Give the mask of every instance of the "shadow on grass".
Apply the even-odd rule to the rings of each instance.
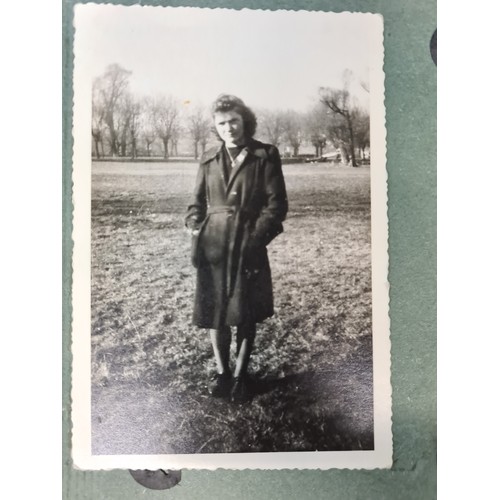
[[[256,398],[261,398],[261,404],[272,407],[272,421],[279,423],[255,439],[259,444],[260,451],[303,451],[366,450],[373,449],[373,404],[370,381],[366,381],[366,373],[358,367],[360,377],[353,377],[352,373],[348,374],[345,366],[335,371],[310,371],[291,374],[282,378],[268,377],[251,381],[251,388]],[[239,451],[250,451],[244,447]]]
[[[93,452],[97,454],[170,454],[256,452],[373,450],[373,415],[370,377],[366,378],[366,372],[358,367],[358,372],[339,367],[335,372],[307,372],[291,374],[282,378],[271,377],[251,380],[250,387],[255,395],[250,403],[239,405],[209,397],[201,384],[198,390],[179,391],[175,390],[131,387],[101,388],[93,392]]]

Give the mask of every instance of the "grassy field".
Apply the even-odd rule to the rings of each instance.
[[[189,259],[190,236],[183,230],[183,219],[194,182],[197,165],[182,163],[93,163],[92,222],[92,435],[94,454],[139,454],[373,449],[370,221],[369,168],[352,169],[324,164],[284,165],[290,208],[284,231],[269,247],[275,297],[275,316],[259,326],[250,369],[256,395],[250,404],[238,406],[208,397],[205,385],[214,368],[208,332],[190,325],[194,288],[194,272]]]

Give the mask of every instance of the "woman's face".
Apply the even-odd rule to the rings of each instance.
[[[234,111],[229,111],[225,112],[216,112],[214,115],[214,124],[219,135],[227,146],[234,146],[241,145],[244,141],[244,124],[241,115]]]

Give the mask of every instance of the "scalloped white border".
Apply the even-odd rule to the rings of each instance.
[[[75,468],[87,470],[132,469],[258,469],[328,469],[337,468],[360,469],[391,468],[392,462],[392,428],[390,362],[390,331],[389,308],[386,139],[384,99],[384,76],[383,17],[378,13],[339,13],[299,10],[296,13],[322,12],[326,15],[348,15],[371,16],[373,21],[370,63],[371,169],[372,260],[373,369],[374,385],[374,450],[366,451],[298,452],[209,454],[183,455],[91,455],[91,345],[90,341],[91,321],[91,249],[90,245],[91,223],[91,136],[89,132],[91,120],[91,87],[90,74],[79,62],[78,32],[75,33],[74,47],[73,104],[73,216],[72,357],[72,456]],[[112,6],[116,8],[202,9],[195,7]],[[76,16],[79,9],[98,4],[79,4],[74,7]]]

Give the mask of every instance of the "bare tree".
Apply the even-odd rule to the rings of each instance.
[[[268,110],[261,112],[259,121],[261,129],[265,137],[269,143],[275,145],[273,146],[279,147],[283,139],[284,132],[283,113],[280,111],[271,111]]]
[[[118,155],[118,143],[119,139],[115,124],[117,111],[121,101],[128,88],[131,72],[123,68],[117,64],[112,64],[107,67],[103,75],[95,80],[93,87],[94,99],[103,110],[103,120],[107,127],[109,135],[110,152],[112,156]]]
[[[157,137],[156,132],[153,113],[154,113],[153,106],[153,100],[148,97],[143,97],[140,102],[141,112],[138,121],[138,138],[145,144],[146,154],[149,158],[151,155],[151,147]]]
[[[133,160],[137,157],[138,143],[140,125],[142,108],[141,101],[130,94],[131,93],[125,92],[119,102],[116,111],[115,124],[118,150],[120,157],[126,157],[128,152]]]
[[[164,159],[168,159],[169,155],[169,143],[176,132],[176,128],[179,124],[179,104],[174,98],[161,96],[155,99],[153,105],[153,120],[157,136],[162,140],[164,151]]]
[[[363,159],[365,159],[365,152],[366,148],[370,146],[370,119],[369,114],[359,109],[354,118],[354,137],[355,143]]]
[[[211,124],[209,120],[209,125],[208,127],[201,136],[200,139],[201,154],[204,154],[208,145],[211,133]]]
[[[305,118],[305,126],[310,143],[315,147],[315,153],[316,157],[322,156],[323,150],[327,143],[327,115],[326,110],[323,105],[318,104],[308,112]]]
[[[141,101],[135,98],[131,98],[129,104],[129,128],[130,142],[131,146],[130,151],[131,158],[133,159],[137,158],[138,148],[138,142],[140,130],[141,117],[143,110]]]
[[[199,147],[200,145],[203,153],[206,147],[211,129],[211,123],[202,107],[198,107],[187,117],[187,128],[192,140],[195,159],[198,159],[199,153]]]
[[[104,107],[98,98],[98,93],[96,89],[96,83],[94,80],[92,91],[92,121],[91,132],[93,140],[94,146],[95,155],[98,160],[101,156],[99,149],[99,145],[101,145],[102,156],[104,156],[103,143],[104,131],[105,127],[104,118]]]
[[[304,119],[298,112],[289,110],[282,115],[282,119],[283,127],[284,137],[287,143],[292,147],[293,151],[293,156],[297,157],[299,153],[299,149],[303,139],[303,123]]]
[[[118,103],[114,119],[115,130],[116,134],[117,146],[119,156],[124,157],[127,153],[127,146],[130,129],[130,124],[132,116],[133,99],[127,91],[122,97]]]
[[[172,132],[170,142],[170,150],[173,156],[177,156],[179,155],[178,148],[179,141],[181,136],[183,132],[183,127],[179,121],[177,121],[174,125],[172,129]]]
[[[341,160],[343,164],[347,165],[351,162],[350,151],[350,136],[349,131],[344,121],[341,116],[334,114],[329,111],[328,115],[329,117],[326,129],[327,138],[332,144],[336,148],[340,151]]]
[[[341,90],[336,90],[329,88],[322,87],[320,90],[320,102],[330,110],[333,118],[330,125],[330,129],[336,129],[335,134],[342,143],[347,146],[349,153],[349,159],[350,163],[353,167],[357,167],[355,156],[354,129],[354,119],[355,109],[352,104],[350,92],[345,88]]]

